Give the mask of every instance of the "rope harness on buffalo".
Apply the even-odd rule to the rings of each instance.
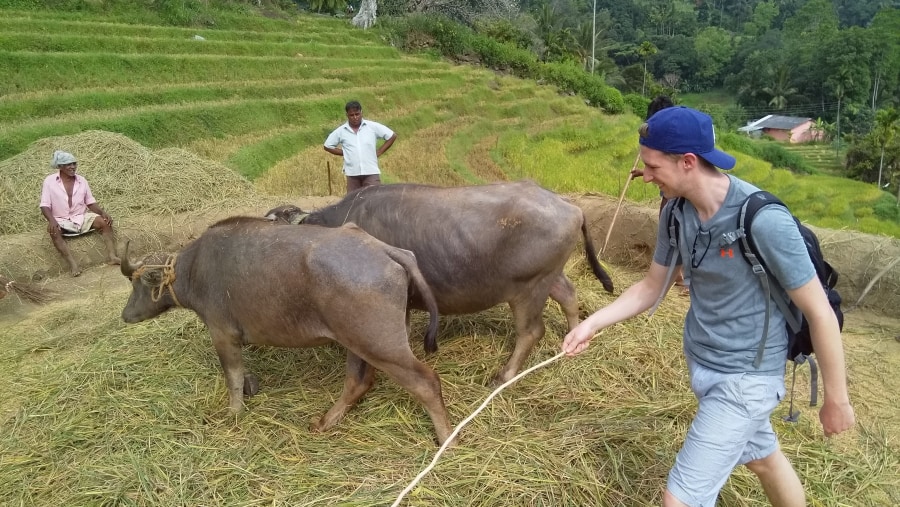
[[[365,190],[369,188],[374,188],[371,186],[366,186],[368,187],[363,187],[357,191],[354,197],[351,202],[351,204],[348,208],[347,213],[341,224],[342,225],[346,224],[347,221],[356,201]]]
[[[303,223],[310,215],[310,213],[306,212],[302,212],[304,213],[299,213],[291,219],[290,224],[293,225],[298,225]]]
[[[177,307],[183,307],[179,301],[172,286],[176,278],[175,271],[175,266],[177,257],[177,253],[168,256],[164,264],[158,265],[142,265],[135,270],[132,274],[131,279],[134,280],[141,278],[144,283],[151,287],[151,298],[154,303],[159,301],[164,291],[167,289]],[[148,270],[159,269],[161,274],[161,280],[158,282],[147,278]]]

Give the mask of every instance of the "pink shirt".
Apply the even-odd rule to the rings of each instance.
[[[63,219],[71,221],[79,226],[84,222],[84,216],[88,205],[96,203],[86,179],[80,175],[76,174],[73,186],[71,206],[69,204],[69,198],[58,172],[48,175],[44,180],[41,193],[40,208],[50,208],[52,215],[57,219]]]

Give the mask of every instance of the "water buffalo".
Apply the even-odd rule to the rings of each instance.
[[[374,367],[386,373],[424,405],[433,422],[439,442],[443,443],[451,432],[438,375],[413,355],[408,341],[406,311],[410,291],[415,288],[431,315],[425,338],[425,349],[436,351],[437,306],[411,252],[387,245],[350,223],[338,229],[313,226],[279,227],[262,218],[238,217],[224,220],[210,227],[200,237],[176,254],[151,254],[135,265],[130,262],[126,250],[120,271],[131,280],[133,290],[121,315],[125,322],[134,323],[150,319],[177,305],[195,311],[208,327],[226,379],[231,410],[238,413],[243,407],[242,393],[253,380],[245,372],[241,354],[242,344],[257,344],[284,347],[310,347],[334,341],[347,348],[346,379],[340,399],[311,428],[320,432],[329,429],[367,392],[374,382]]]
[[[517,336],[514,349],[507,363],[496,376],[495,382],[504,382],[515,376],[535,344],[545,333],[542,314],[548,295],[561,305],[570,329],[579,323],[577,295],[574,286],[562,271],[581,237],[584,242],[586,255],[593,272],[608,292],[613,290],[612,281],[599,263],[580,208],[530,181],[446,188],[413,184],[400,184],[365,187],[344,197],[339,203],[308,213],[294,206],[283,206],[269,211],[265,216],[277,222],[314,224],[335,227],[351,221],[381,241],[413,252],[442,314],[462,314],[480,311],[507,302],[513,314]],[[410,307],[423,309],[423,301],[414,295]]]

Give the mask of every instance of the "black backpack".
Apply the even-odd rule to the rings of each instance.
[[[753,241],[752,230],[753,219],[760,210],[766,206],[775,205],[787,208],[785,204],[769,192],[758,191],[746,197],[738,217],[736,236],[740,239],[739,246],[744,257],[751,266],[766,294],[766,310],[763,333],[754,364],[757,368],[761,362],[768,333],[768,324],[771,311],[770,304],[773,299],[786,319],[788,339],[787,360],[792,361],[794,369],[793,374],[795,379],[797,365],[809,362],[811,370],[811,393],[810,406],[817,405],[817,391],[818,369],[812,355],[814,351],[808,323],[802,313],[788,298],[782,297],[781,291],[771,291],[771,286],[778,283],[768,272],[762,259]],[[835,289],[838,279],[838,274],[824,258],[816,234],[794,217],[797,226],[806,246],[807,252],[841,329],[843,328],[843,313],[840,307],[842,300],[840,295]],[[680,225],[676,217],[675,208],[682,209],[684,202],[684,198],[677,198],[669,211],[667,223],[671,245],[677,248],[678,240],[680,236]],[[663,291],[650,313],[659,305],[669,287],[675,266],[677,255],[673,254]],[[800,414],[793,409],[793,380],[791,402],[786,420],[795,422]]]

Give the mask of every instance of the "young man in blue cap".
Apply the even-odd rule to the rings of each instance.
[[[597,331],[650,309],[667,288],[667,266],[675,255],[690,283],[691,305],[684,322],[684,350],[698,409],[668,477],[663,506],[712,506],[734,467],[743,463],[758,476],[772,506],[805,506],[805,494],[798,476],[780,449],[769,418],[783,396],[787,341],[784,317],[773,304],[762,360],[754,367],[766,315],[765,295],[748,262],[740,255],[726,254],[739,248],[735,235],[741,203],[758,188],[717,170],[734,168],[735,158],[716,149],[711,117],[683,106],[658,111],[639,128],[644,181],[656,184],[668,199],[684,197],[683,209],[677,209],[671,200],[662,213],[653,263],[644,278],[572,330],[564,339],[563,350],[570,356],[584,351]],[[856,420],[847,393],[844,358],[839,326],[809,258],[803,240],[788,210],[772,205],[761,210],[753,221],[754,238],[760,254],[781,288],[802,311],[809,322],[816,354],[823,375],[825,400],[819,415],[826,437],[851,428]],[[682,227],[677,249],[669,244],[668,214],[675,213]]]

